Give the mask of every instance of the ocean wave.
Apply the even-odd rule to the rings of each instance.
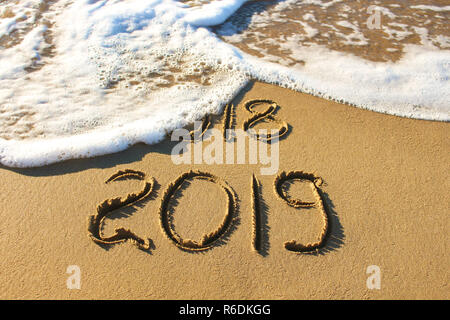
[[[307,11],[295,23],[305,31],[283,34],[279,28],[273,27],[270,34],[280,32],[284,37],[265,37],[278,51],[268,50],[269,43],[248,40],[250,34],[263,35],[276,20],[291,19],[288,13],[299,5],[298,0],[279,1],[269,9],[249,13],[245,0],[223,0],[193,5],[171,0],[88,0],[68,1],[29,0],[1,2],[0,8],[0,164],[15,167],[39,166],[74,158],[89,157],[121,151],[138,142],[152,144],[163,140],[168,132],[191,123],[209,113],[218,113],[252,78],[288,88],[375,111],[413,118],[449,121],[449,92],[450,54],[431,41],[424,43],[428,36],[419,28],[417,32],[424,36],[421,44],[404,43],[404,54],[395,61],[373,61],[344,51],[334,50],[320,43],[298,44],[308,38],[318,37],[323,32],[311,26],[315,16]],[[355,22],[341,18],[333,28],[347,28],[352,36],[343,33],[348,45],[359,46],[367,45],[366,37]],[[313,0],[304,4],[329,8],[346,2]],[[244,30],[237,28],[233,21],[243,16],[247,24]],[[443,35],[435,38],[445,44],[448,39]],[[244,40],[253,51],[239,46]]]

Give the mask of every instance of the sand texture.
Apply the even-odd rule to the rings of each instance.
[[[448,123],[407,119],[363,110],[265,84],[255,83],[244,89],[224,116],[212,116],[208,125],[212,128],[260,128],[279,129],[280,164],[276,175],[261,175],[262,164],[209,165],[205,164],[174,165],[170,155],[174,142],[166,141],[155,146],[137,145],[121,153],[89,159],[73,160],[41,168],[19,169],[0,167],[0,270],[1,299],[34,298],[79,299],[357,299],[405,298],[450,299],[449,270],[449,174],[450,128]],[[368,290],[366,268],[375,264],[381,269],[381,290]],[[67,289],[68,265],[78,265],[81,271],[81,289]],[[272,100],[278,107],[274,110],[257,112],[248,102],[255,99]],[[258,137],[270,141],[270,135]]]

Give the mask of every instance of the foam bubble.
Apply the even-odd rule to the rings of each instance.
[[[396,63],[375,63],[317,46],[304,47],[294,46],[299,37],[314,38],[319,32],[309,24],[319,20],[305,13],[302,25],[305,31],[303,35],[293,35],[278,45],[291,51],[294,58],[307,64],[288,67],[266,61],[281,61],[268,53],[262,58],[256,58],[223,41],[226,37],[239,41],[243,37],[226,22],[221,26],[221,39],[209,27],[222,23],[232,16],[246,1],[242,0],[213,1],[200,7],[190,7],[174,0],[76,0],[63,0],[49,4],[43,0],[9,1],[0,5],[0,45],[4,47],[0,52],[0,164],[16,167],[39,166],[74,158],[89,157],[121,151],[138,142],[151,144],[159,142],[172,130],[188,124],[208,113],[217,113],[253,78],[377,111],[417,118],[440,120],[449,120],[449,52],[435,49],[431,43],[428,47],[411,46],[403,58]],[[251,18],[261,26],[270,27],[270,16],[262,13]],[[342,2],[311,0],[306,3],[328,7]],[[361,41],[365,40],[356,25],[344,23]],[[296,1],[279,2],[279,8],[286,10]],[[274,18],[283,21],[283,15],[279,14]]]

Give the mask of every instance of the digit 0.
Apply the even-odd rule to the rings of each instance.
[[[232,188],[224,181],[216,176],[206,172],[196,171],[190,171],[183,174],[172,183],[168,187],[165,192],[161,201],[160,212],[160,221],[162,230],[171,241],[179,248],[189,251],[201,251],[206,250],[214,246],[217,241],[225,235],[229,230],[233,222],[236,210],[236,196]],[[169,223],[169,211],[170,201],[174,195],[182,186],[185,181],[199,179],[211,182],[220,186],[224,192],[227,198],[227,206],[225,216],[223,222],[218,228],[218,229],[209,234],[204,235],[200,243],[189,239],[185,240],[180,237],[175,231],[171,223]]]

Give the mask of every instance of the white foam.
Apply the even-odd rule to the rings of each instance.
[[[335,24],[337,24],[348,29],[352,29],[352,33],[348,35],[341,35],[345,40],[343,43],[347,45],[360,45],[360,46],[369,44],[368,43],[368,38],[367,40],[361,32],[360,32],[358,27],[351,23],[345,20],[343,21],[339,21]]]
[[[449,11],[450,11],[450,6],[442,6],[424,5],[415,5],[410,7],[414,9],[429,10],[438,12]]]
[[[8,35],[16,28],[16,19],[14,18],[4,18],[4,19],[0,21],[0,37]]]
[[[3,36],[10,35],[14,31],[20,31],[30,26],[34,23],[37,16],[39,12],[39,8],[42,4],[44,0],[25,0],[18,3],[8,3],[2,4],[2,7],[0,7],[0,16],[3,16],[0,21],[0,38]]]
[[[258,75],[266,81],[276,83],[292,89],[376,111],[402,116],[433,120],[441,120],[446,121],[450,120],[449,111],[450,92],[449,87],[450,61],[448,53],[440,50],[430,51],[418,46],[410,46],[405,56],[399,61],[395,63],[385,63],[373,62],[334,51],[328,50],[318,46],[298,47],[286,45],[281,48],[293,50],[295,59],[306,61],[305,65],[286,68],[271,66],[254,61]],[[410,74],[413,67],[414,75]]]
[[[238,9],[248,0],[223,0],[221,1],[214,1],[203,6],[199,8],[193,8],[186,14],[185,21],[191,25],[196,26],[202,26],[204,27],[218,25],[224,22]]]
[[[44,55],[44,49],[48,48],[44,35],[47,27],[40,21],[34,21],[35,27],[27,33],[19,44],[0,51],[0,136],[0,164],[16,167],[39,166],[74,158],[90,157],[119,151],[139,142],[151,144],[161,141],[169,131],[188,124],[208,113],[218,113],[249,80],[253,78],[381,112],[425,119],[449,121],[449,53],[430,47],[410,47],[402,60],[397,63],[375,63],[319,47],[295,47],[295,37],[280,45],[294,52],[295,57],[306,62],[305,66],[287,68],[246,54],[220,39],[207,27],[222,23],[243,4],[245,0],[228,0],[216,1],[198,8],[191,8],[173,0],[76,0],[60,0],[44,17],[53,22],[54,56]],[[30,0],[11,4],[17,16],[41,4],[39,0]],[[0,31],[5,34],[16,28],[26,28],[34,19],[30,18],[27,24],[2,20]],[[304,23],[304,29],[311,38],[318,32]],[[314,4],[328,6],[341,1],[324,2],[317,0],[309,0]],[[278,5],[287,7],[293,2],[289,0]],[[229,37],[240,38],[231,29]],[[264,24],[265,19],[256,17],[255,21]],[[202,82],[189,80],[191,76],[197,77]],[[25,70],[30,67],[36,68],[32,73]]]

